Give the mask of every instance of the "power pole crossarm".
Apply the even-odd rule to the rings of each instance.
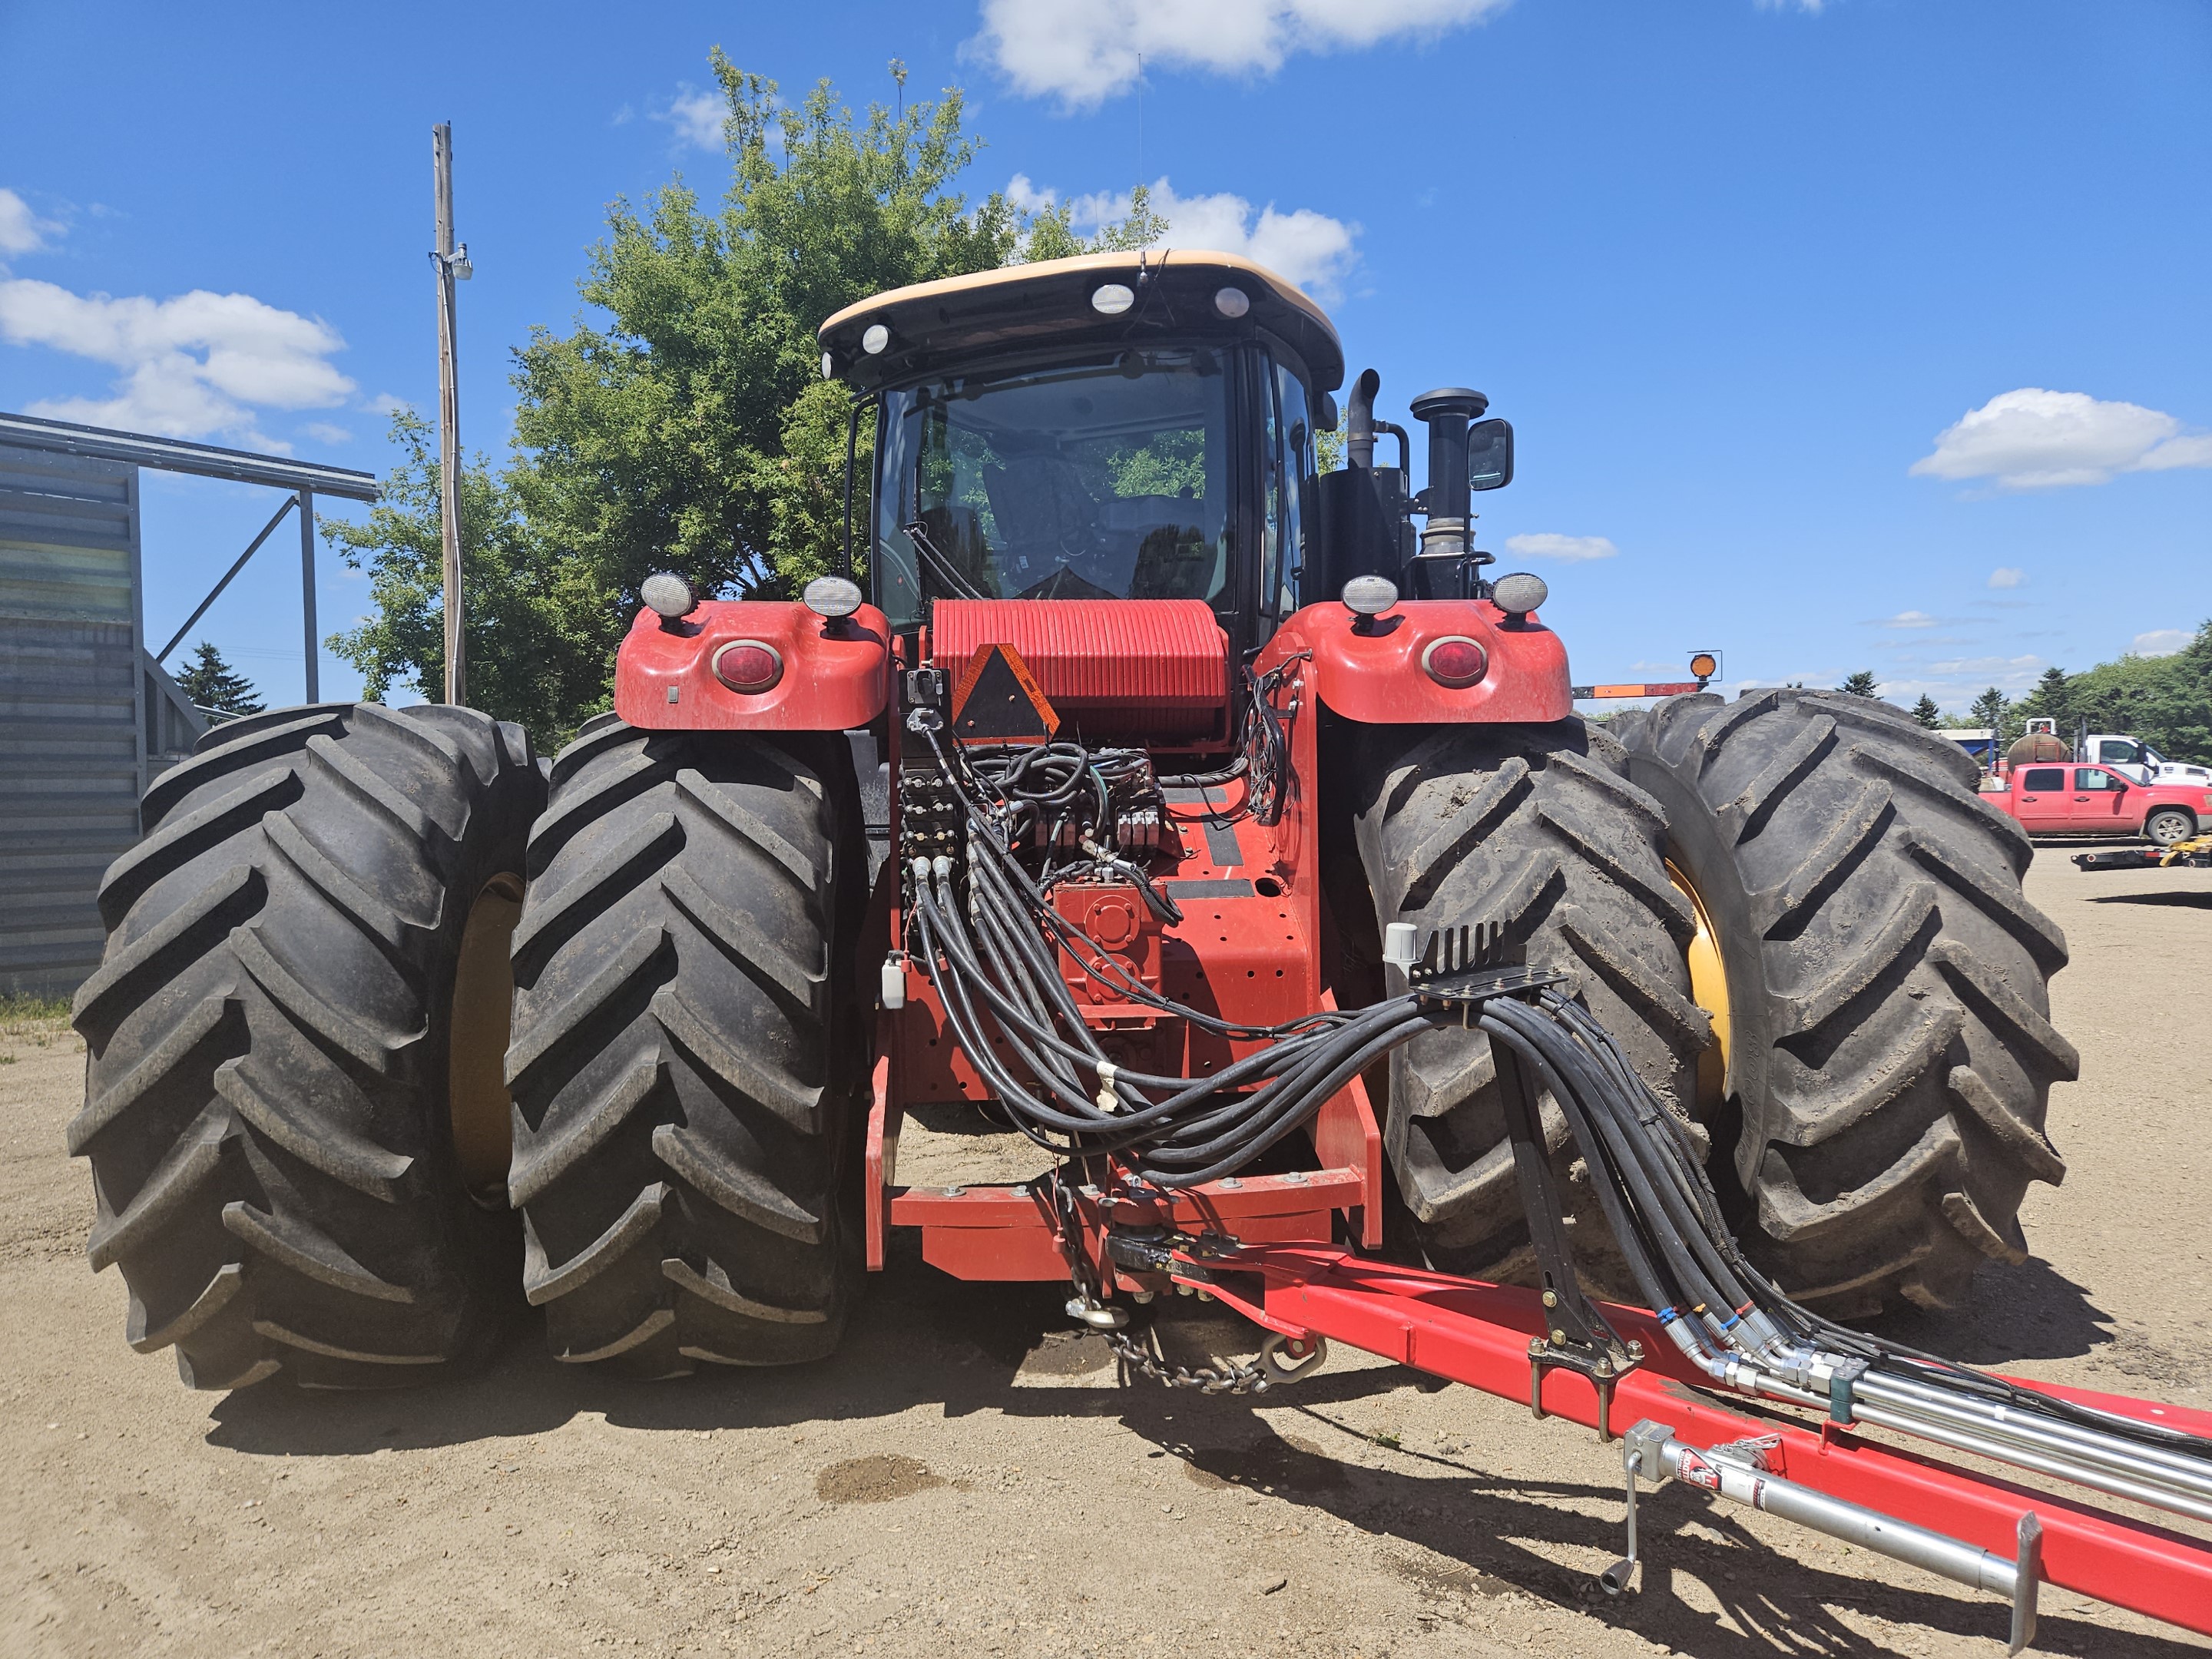
[[[439,325],[441,483],[443,554],[443,601],[445,631],[445,702],[457,706],[465,701],[463,575],[460,552],[460,449],[458,412],[456,278],[469,273],[465,248],[457,255],[453,232],[451,124],[442,122],[433,128],[435,206],[435,246],[433,255],[436,276]]]

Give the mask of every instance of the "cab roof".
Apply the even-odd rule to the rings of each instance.
[[[872,391],[975,358],[1039,345],[1120,345],[1174,333],[1222,339],[1248,338],[1262,329],[1284,342],[1303,360],[1316,391],[1333,391],[1343,382],[1344,362],[1341,343],[1324,312],[1294,284],[1249,260],[1219,252],[1151,249],[1095,254],[1006,267],[891,290],[836,313],[817,331],[830,371],[860,391]],[[1134,290],[1135,302],[1119,314],[1101,314],[1091,303],[1097,289],[1116,282]],[[1250,303],[1241,319],[1223,315],[1216,295],[1233,287]],[[880,353],[864,352],[861,337],[876,323],[886,326],[890,341]]]

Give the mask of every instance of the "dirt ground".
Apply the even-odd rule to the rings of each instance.
[[[840,1357],[819,1366],[630,1386],[559,1367],[525,1333],[487,1375],[427,1392],[311,1398],[264,1387],[223,1397],[180,1389],[170,1355],[137,1358],[123,1343],[124,1287],[84,1265],[90,1182],[61,1146],[82,1088],[82,1048],[52,1024],[0,1037],[0,1654],[535,1656],[617,1649],[652,1654],[1252,1654],[1270,1647],[1330,1656],[2001,1654],[2006,1613],[1996,1601],[1670,1486],[1642,1506],[1648,1564],[1641,1595],[1607,1601],[1590,1579],[1621,1546],[1619,1456],[1582,1431],[1356,1354],[1264,1399],[1204,1398],[1116,1376],[1097,1339],[1072,1336],[1047,1287],[962,1286],[908,1259],[878,1279]],[[2039,854],[2028,889],[2068,933],[2074,962],[2054,985],[2055,1019],[2083,1051],[2082,1081],[2054,1091],[2050,1128],[2070,1169],[2063,1188],[2033,1188],[2023,1221],[2038,1257],[2023,1269],[1984,1271],[1971,1324],[1899,1323],[1902,1338],[2033,1376],[2212,1407],[2212,1137],[2204,1133],[2212,871],[2083,876],[2056,848]],[[2063,1593],[2048,1593],[2039,1650],[2105,1656],[2203,1652],[2205,1644]],[[1241,1342],[1224,1324],[1183,1330],[1186,1343]]]

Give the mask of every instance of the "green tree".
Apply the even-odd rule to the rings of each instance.
[[[725,98],[730,184],[713,206],[678,177],[641,203],[615,202],[579,288],[591,312],[564,334],[538,327],[516,355],[516,454],[496,476],[481,460],[462,480],[469,615],[469,700],[552,741],[607,704],[612,659],[646,574],[672,569],[708,595],[787,597],[831,564],[843,532],[843,471],[852,399],[843,386],[822,380],[814,330],[830,314],[882,290],[1024,261],[1149,244],[1167,229],[1139,186],[1127,216],[1079,238],[1066,205],[1029,215],[995,192],[972,204],[955,186],[982,145],[965,127],[962,94],[855,115],[823,81],[796,106],[781,104],[775,82],[737,69],[717,48],[711,63]],[[367,525],[325,526],[333,543],[374,573],[375,616],[335,642],[380,694],[404,686],[433,696],[443,679],[435,470],[422,427],[395,424],[403,459]],[[857,476],[866,488],[872,432],[863,417]]]
[[[539,538],[522,516],[510,476],[495,474],[481,455],[464,470],[459,493],[467,653],[467,702],[500,718],[520,722],[542,747],[556,746],[588,715],[609,707],[612,653],[634,611],[592,564]],[[442,528],[434,430],[410,410],[392,417],[392,437],[404,457],[384,478],[380,498],[363,523],[320,520],[321,533],[350,568],[368,571],[374,613],[355,628],[331,636],[329,648],[362,671],[366,700],[382,701],[396,690],[441,697],[445,676]]]
[[[1924,728],[1937,729],[1942,725],[1942,715],[1931,696],[1923,693],[1911,712],[1917,723]]]
[[[2068,714],[2075,719],[2086,718],[2092,731],[2131,733],[2172,758],[2212,763],[2212,620],[2201,624],[2191,643],[2178,653],[2151,659],[2130,654],[2064,679]]]
[[[1993,729],[2001,747],[2024,732],[2024,722],[2017,713],[2018,706],[1997,688],[1991,686],[1974,700],[1969,711],[1972,726]]]
[[[1858,671],[1849,675],[1844,684],[1837,688],[1840,693],[1871,699],[1877,696],[1877,683],[1875,675],[1871,671]]]
[[[250,680],[232,669],[212,642],[203,641],[195,646],[191,661],[174,676],[176,683],[194,705],[234,715],[244,715],[262,713],[264,707]]]
[[[628,596],[653,568],[673,568],[704,592],[787,595],[827,567],[842,532],[842,479],[849,396],[821,379],[815,329],[830,313],[888,289],[1156,236],[1164,228],[1139,191],[1132,216],[1087,243],[1073,236],[1066,207],[1027,216],[995,191],[974,206],[953,186],[982,146],[964,127],[962,94],[856,117],[823,81],[797,106],[780,106],[775,82],[738,69],[717,48],[711,61],[728,105],[724,127],[732,179],[716,211],[678,178],[638,208],[617,200],[580,291],[608,319],[561,335],[538,328],[518,356],[517,441],[532,457],[514,483],[532,530],[595,565],[608,585]]]
[[[2072,723],[2074,712],[2069,678],[2063,670],[2054,666],[2045,671],[2035,687],[2017,705],[2023,718],[2043,717],[2055,720],[2063,733]]]

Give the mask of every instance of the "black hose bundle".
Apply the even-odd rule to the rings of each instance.
[[[1836,1324],[1791,1301],[1741,1255],[1686,1129],[1637,1074],[1615,1041],[1582,1006],[1547,988],[1531,1003],[1499,996],[1481,1004],[1474,1023],[1494,1041],[1508,1045],[1558,1103],[1593,1176],[1592,1186],[1632,1270],[1663,1325],[1684,1320],[1708,1353],[1739,1353],[1758,1367],[1778,1370],[1774,1355],[1794,1348],[2001,1405],[2212,1462],[2212,1442],[2182,1431],[2081,1407],[1893,1341]]]
[[[1322,1011],[1274,1026],[1241,1025],[1171,1000],[1136,977],[1061,916],[1048,898],[1053,878],[1035,881],[1010,851],[1008,828],[1024,815],[1076,799],[1087,779],[1104,799],[1097,760],[1076,744],[1048,744],[972,768],[946,754],[932,731],[928,738],[947,776],[958,781],[970,828],[964,904],[946,857],[911,864],[918,955],[963,1049],[1018,1128],[1063,1158],[1112,1156],[1128,1174],[1158,1188],[1188,1188],[1235,1173],[1303,1126],[1356,1074],[1421,1031],[1465,1024],[1513,1053],[1532,1088],[1549,1094],[1564,1114],[1610,1228],[1649,1304],[1678,1344],[1717,1376],[1735,1364],[1785,1376],[1791,1357],[1867,1367],[2168,1449],[2212,1458],[2212,1443],[2170,1429],[2099,1413],[1829,1321],[1791,1302],[1742,1255],[1686,1128],[1640,1078],[1614,1038],[1582,1006],[1553,988],[1474,996],[1434,981],[1357,1011]],[[1083,1018],[1060,964],[1060,952],[1123,999],[1223,1036],[1263,1045],[1204,1079],[1147,1073],[1112,1064]],[[1120,866],[1146,892],[1152,884],[1131,866]],[[1095,848],[1094,865],[1121,863]]]

